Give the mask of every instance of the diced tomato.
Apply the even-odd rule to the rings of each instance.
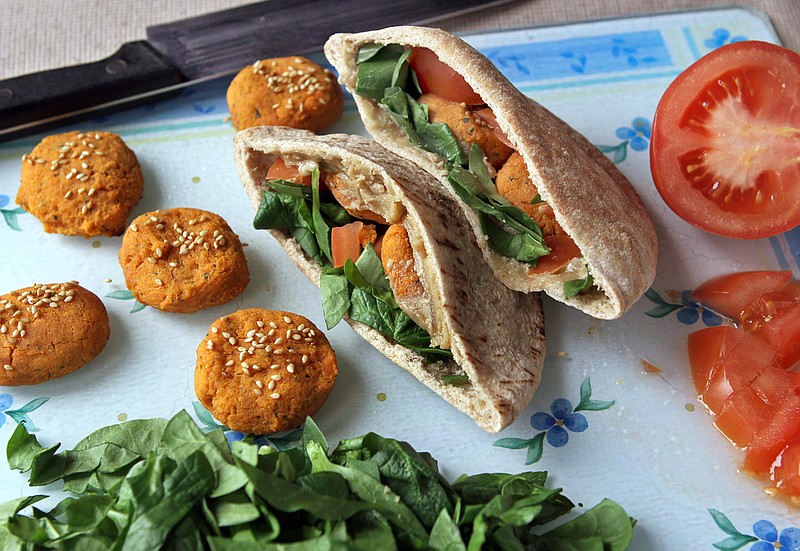
[[[689,223],[709,232],[728,237],[751,239],[767,237],[792,229],[800,224],[800,166],[797,159],[800,154],[800,55],[789,49],[760,41],[743,41],[722,46],[705,55],[679,75],[667,89],[658,104],[653,121],[650,148],[651,171],[657,190],[670,208]]]
[[[761,338],[728,326],[720,326],[701,330],[689,335],[689,357],[695,385],[701,400],[713,413],[719,413],[734,392],[751,384],[762,371],[773,364],[775,356],[775,350]]]
[[[757,431],[763,428],[770,420],[775,413],[776,408],[765,403],[757,393],[751,388],[746,386],[735,391],[724,405],[718,415],[715,422],[717,428],[739,447],[745,448],[751,443]]]
[[[466,82],[462,76],[449,66],[442,62],[435,53],[428,49],[415,47],[407,60],[415,73],[423,93],[430,93],[454,102],[463,102],[469,105],[479,105],[484,103],[480,96],[474,92],[471,86]]]
[[[332,259],[334,267],[343,267],[348,258],[354,262],[359,258],[361,252],[360,233],[364,225],[361,221],[356,221],[342,226],[333,227],[331,231],[331,247]]]
[[[694,290],[692,294],[692,299],[718,313],[728,317],[741,323],[745,311],[758,299],[767,293],[779,290],[791,281],[792,275],[791,271],[749,271],[723,275],[712,279],[704,283]]]
[[[498,139],[503,143],[509,147],[516,150],[516,146],[512,143],[505,132],[500,128],[495,115],[491,108],[486,107],[476,111],[475,114],[486,122],[493,130]]]
[[[795,440],[787,445],[778,456],[772,467],[771,477],[779,491],[789,496],[800,496],[800,440]]]
[[[565,234],[554,234],[544,238],[545,243],[550,250],[550,253],[538,259],[536,267],[532,267],[528,269],[528,274],[533,274],[556,273],[563,268],[573,259],[581,256],[580,250],[571,238]]]
[[[791,372],[778,367],[772,366],[765,369],[755,378],[750,386],[767,404],[777,407],[793,395],[800,396],[800,373]]]
[[[301,175],[297,166],[287,165],[282,157],[278,157],[268,171],[267,176],[267,180],[275,180],[279,179],[288,181],[309,186],[311,186],[312,178],[310,174]]]
[[[790,443],[800,438],[800,396],[793,395],[786,400],[777,410],[771,421],[757,432],[753,440],[747,449],[743,466],[745,470],[757,473],[769,473],[772,465],[785,447]]]
[[[774,346],[777,351],[779,364],[787,370],[800,361],[800,302],[783,311],[772,315],[768,320],[761,323],[754,333],[761,335],[765,340]]]

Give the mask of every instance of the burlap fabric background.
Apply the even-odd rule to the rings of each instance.
[[[30,72],[101,59],[113,53],[123,42],[145,38],[145,27],[247,3],[240,0],[1,0],[2,14],[0,18],[0,78],[7,78]],[[729,0],[520,0],[492,10],[441,21],[438,26],[457,32],[547,25],[582,20],[702,8],[708,6],[728,7],[733,5],[748,6],[762,11],[771,19],[785,46],[800,52],[800,0],[752,0],[736,3]],[[393,9],[394,2],[386,1],[386,9]]]

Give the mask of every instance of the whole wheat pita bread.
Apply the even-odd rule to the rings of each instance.
[[[482,255],[457,204],[435,185],[418,185],[432,177],[417,166],[391,153],[372,141],[360,136],[334,135],[318,136],[308,132],[283,128],[261,127],[240,131],[234,138],[236,163],[242,183],[254,206],[258,208],[265,188],[267,171],[278,156],[291,165],[311,160],[318,163],[321,171],[343,175],[365,200],[362,206],[377,207],[391,223],[402,219],[419,254],[414,257],[428,267],[418,270],[439,321],[432,321],[437,336],[449,342],[455,360],[426,364],[423,356],[388,339],[367,325],[345,318],[355,331],[387,357],[469,416],[485,431],[497,432],[513,421],[527,404],[540,382],[545,352],[544,319],[539,295],[516,293],[500,283],[482,260]],[[316,262],[307,257],[288,231],[268,230],[315,285],[320,286],[321,268]],[[468,376],[469,384],[456,385],[443,382],[442,376],[463,373]]]
[[[556,219],[580,249],[596,288],[567,299],[564,294],[562,275],[529,275],[527,264],[501,255],[490,248],[474,211],[459,200],[479,242],[485,258],[498,278],[510,288],[525,292],[542,291],[597,318],[612,319],[621,316],[653,283],[657,260],[657,237],[649,214],[630,183],[614,164],[582,135],[542,106],[520,92],[479,52],[459,38],[439,29],[419,27],[395,27],[366,33],[333,35],[325,45],[325,54],[340,74],[339,79],[351,93],[355,90],[358,70],[357,53],[366,44],[398,44],[409,47],[424,47],[433,51],[440,60],[458,72],[493,111],[499,125],[522,156],[542,199],[552,206]],[[406,134],[375,101],[353,94],[364,125],[374,139],[392,151],[418,164],[433,175],[454,196],[442,158],[411,144]]]

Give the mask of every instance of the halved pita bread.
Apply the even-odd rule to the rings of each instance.
[[[403,222],[414,249],[415,268],[425,288],[430,317],[421,321],[436,343],[449,346],[455,360],[426,364],[423,356],[392,341],[368,325],[345,318],[358,333],[388,358],[406,370],[457,408],[471,417],[486,431],[497,432],[513,421],[528,403],[540,381],[545,351],[544,320],[539,295],[513,292],[498,281],[486,264],[458,205],[435,185],[424,185],[432,177],[415,165],[392,154],[374,142],[360,136],[334,135],[318,136],[305,131],[271,127],[258,127],[239,132],[235,137],[235,158],[241,181],[256,209],[267,186],[266,172],[279,156],[292,165],[316,162],[322,172],[338,174],[348,185],[355,202],[348,206],[375,211],[390,223]],[[319,287],[321,267],[306,255],[288,231],[269,230],[301,270]],[[442,376],[465,373],[469,382],[460,386],[443,382]]]
[[[353,93],[358,75],[357,55],[362,46],[370,44],[397,44],[407,47],[423,47],[432,50],[441,61],[457,71],[493,111],[498,123],[524,160],[532,180],[544,201],[551,205],[557,221],[578,246],[584,259],[581,268],[592,274],[595,288],[569,298],[564,297],[564,274],[529,275],[527,264],[501,255],[490,248],[476,213],[459,199],[460,204],[480,244],[484,256],[498,278],[510,288],[525,292],[542,291],[597,318],[612,319],[621,316],[649,287],[654,279],[657,259],[657,237],[650,217],[631,184],[612,162],[582,135],[546,109],[517,90],[483,55],[459,38],[439,29],[419,27],[395,27],[371,32],[333,35],[325,45],[325,54],[339,72],[339,80]],[[355,101],[367,130],[381,145],[418,164],[433,175],[454,196],[442,158],[410,143],[404,131],[376,101],[354,94]]]

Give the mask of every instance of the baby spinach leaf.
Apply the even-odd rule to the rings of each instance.
[[[632,538],[635,522],[620,505],[608,499],[604,499],[594,507],[586,511],[582,515],[555,528],[542,536],[541,541],[545,549],[549,551],[556,551],[591,550],[597,549],[605,551],[622,551],[628,548]]]
[[[347,313],[351,305],[350,301],[349,284],[347,277],[342,274],[328,274],[322,273],[320,280],[320,287],[323,313],[327,329],[331,329],[337,325]]]
[[[358,65],[357,81],[355,91],[359,95],[378,101],[383,97],[385,89],[392,86],[398,71],[397,66],[405,61],[404,54],[406,57],[403,46],[395,45],[384,46],[376,49],[374,44],[366,48],[362,47],[364,54],[360,54],[361,60]]]

